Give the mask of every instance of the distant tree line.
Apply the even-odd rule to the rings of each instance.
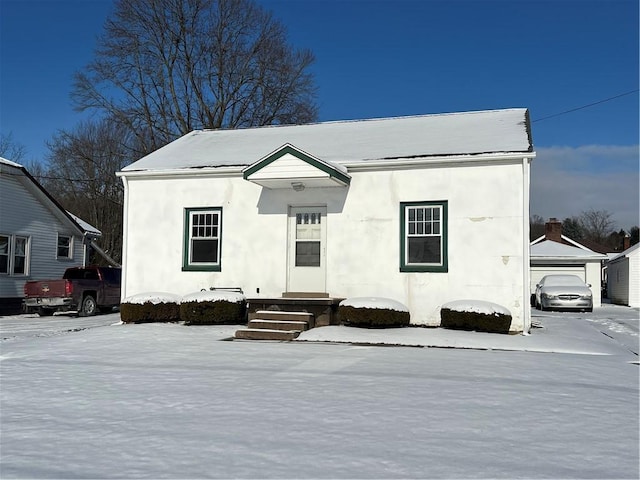
[[[313,75],[308,71],[315,59],[311,51],[295,48],[288,43],[284,25],[252,0],[115,0],[113,13],[107,20],[92,61],[76,75],[71,98],[78,111],[92,112],[91,120],[80,122],[74,129],[58,131],[47,144],[50,152],[45,162],[31,162],[26,166],[64,208],[103,231],[99,246],[117,261],[121,261],[123,188],[115,172],[181,136],[197,129],[227,129],[275,124],[308,123],[317,120],[316,91]],[[13,142],[10,135],[2,135],[0,150],[10,159],[20,163],[27,152]]]
[[[613,214],[605,210],[589,209],[576,216],[566,217],[562,222],[562,234],[578,242],[589,242],[605,248],[610,252],[622,251],[625,237],[630,237],[630,245],[634,245],[640,242],[639,235],[640,231],[638,225],[630,226],[628,232],[623,229],[616,230],[616,224],[613,219]],[[530,220],[530,240],[534,240],[545,235],[545,225],[547,220],[538,215],[531,215]]]

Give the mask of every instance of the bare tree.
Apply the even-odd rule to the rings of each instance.
[[[8,160],[12,161],[16,163],[21,163],[24,159],[26,155],[26,150],[25,146],[15,141],[11,132],[9,133],[0,133],[0,156]]]
[[[584,238],[604,245],[610,233],[612,233],[615,227],[615,222],[612,218],[612,213],[605,210],[595,210],[594,208],[582,212],[579,218],[583,233]]]
[[[112,117],[140,136],[145,154],[184,134],[199,128],[216,129],[278,124],[305,123],[316,119],[315,88],[312,75],[308,70],[315,58],[309,50],[295,50],[287,42],[284,26],[251,0],[116,0],[114,13],[107,21],[94,59],[83,72],[76,74],[73,96],[76,107],[80,109],[95,109]]]
[[[99,243],[102,249],[114,259],[119,262],[121,258],[123,188],[115,173],[132,161],[132,136],[129,130],[115,122],[102,120],[98,122],[83,122],[71,132],[63,131],[58,132],[49,143],[50,152],[49,165],[42,179],[47,190],[60,202],[63,207],[102,231],[102,236]]]

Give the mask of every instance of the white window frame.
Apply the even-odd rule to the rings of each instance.
[[[4,237],[8,239],[8,254],[2,254],[8,257],[7,266],[7,270],[0,272],[0,275],[17,276],[28,276],[30,267],[30,253],[31,237],[25,235],[5,234],[1,234],[0,236]],[[24,272],[17,272],[15,271],[17,263],[16,260],[19,257],[24,257]],[[18,240],[24,240],[24,255],[17,255],[17,248]]]
[[[58,233],[56,245],[56,259],[73,259],[74,241],[74,237],[71,235],[66,235]],[[66,256],[60,256],[60,249],[61,247],[60,242],[61,238],[68,238],[68,252]]]
[[[11,271],[11,252],[12,236],[5,234],[0,234],[0,237],[6,238],[7,244],[6,242],[7,250],[5,253],[0,252],[0,256],[6,257],[6,268],[2,271],[0,271],[0,275],[8,275]]]

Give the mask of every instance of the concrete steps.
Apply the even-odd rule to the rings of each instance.
[[[313,314],[305,312],[295,312],[273,311],[262,310],[249,314],[249,323],[247,328],[243,329],[237,330],[235,334],[235,339],[252,340],[265,340],[288,341],[292,340],[298,337],[301,332],[313,328],[314,318]]]

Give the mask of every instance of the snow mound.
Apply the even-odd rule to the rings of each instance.
[[[210,289],[189,294],[182,297],[182,303],[191,302],[203,302],[207,301],[211,302],[220,301],[226,301],[232,303],[242,303],[246,301],[246,297],[242,294],[235,292],[219,290],[211,291]]]
[[[399,311],[400,312],[409,312],[409,309],[401,303],[391,299],[378,297],[354,297],[352,298],[348,298],[340,302],[339,306],[358,308],[383,309]]]
[[[447,309],[460,312],[470,312],[491,315],[496,315],[500,314],[504,315],[511,316],[511,312],[507,309],[498,304],[486,301],[472,300],[457,300],[442,305],[442,309]]]
[[[129,304],[137,304],[142,305],[146,303],[151,303],[155,305],[165,303],[173,303],[180,304],[181,300],[181,296],[165,292],[146,292],[130,296],[124,299],[122,303]]]

